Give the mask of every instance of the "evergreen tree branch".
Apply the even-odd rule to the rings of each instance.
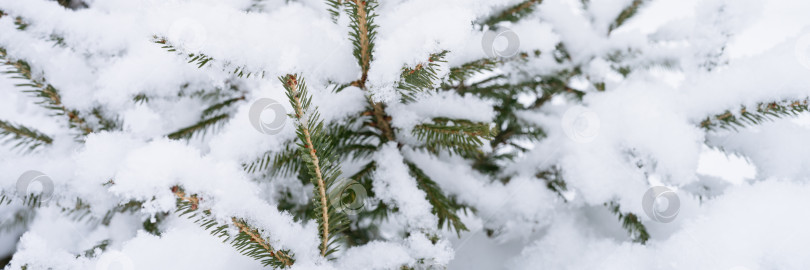
[[[61,98],[56,88],[49,84],[45,83],[44,79],[38,79],[34,78],[30,67],[28,63],[22,60],[13,61],[9,60],[7,52],[4,48],[0,48],[0,64],[10,67],[13,70],[4,72],[17,75],[11,78],[25,80],[26,83],[17,84],[14,86],[23,87],[29,87],[33,89],[29,90],[24,90],[24,92],[32,93],[42,99],[37,103],[44,107],[55,111],[57,115],[67,115],[69,126],[78,129],[83,136],[93,132],[93,129],[87,123],[84,118],[80,117],[77,111],[67,109],[61,102]]]
[[[270,170],[271,173],[279,173],[282,175],[288,175],[299,170],[301,162],[304,161],[298,156],[299,152],[298,149],[285,144],[285,148],[277,153],[268,152],[262,155],[262,156],[251,162],[243,165],[244,170],[250,173],[254,173],[258,171],[265,171]]]
[[[326,0],[328,8],[328,12],[329,12],[333,22],[337,23],[337,18],[338,20],[340,13],[339,15],[340,8],[343,4],[342,1],[344,0]]]
[[[415,94],[426,91],[434,88],[434,83],[438,78],[438,67],[440,62],[447,62],[443,59],[449,51],[445,51],[438,53],[431,54],[426,63],[421,63],[412,68],[403,68],[400,81],[397,85],[397,89],[399,89],[402,94],[402,98],[404,102],[410,102],[415,100]]]
[[[645,1],[643,0],[634,0],[629,6],[622,10],[613,23],[609,26],[608,33],[609,34],[614,30],[621,26],[629,19],[636,14],[638,10]]]
[[[412,133],[421,141],[425,142],[425,147],[431,152],[435,154],[444,149],[448,150],[452,153],[461,154],[465,156],[472,156],[478,153],[484,139],[491,139],[493,135],[488,123],[478,123],[467,120],[443,118],[434,118],[432,123],[427,123],[416,125],[413,129]]]
[[[706,130],[711,131],[719,129],[731,129],[736,131],[739,128],[743,128],[749,125],[755,125],[763,123],[765,121],[773,121],[785,117],[794,117],[809,110],[808,104],[808,100],[796,101],[784,101],[759,104],[753,110],[743,107],[737,114],[727,111],[725,113],[709,117],[700,123],[700,127]]]
[[[13,141],[18,141],[12,148],[23,147],[27,147],[31,152],[41,145],[51,144],[53,140],[48,136],[36,130],[20,125],[15,125],[7,121],[0,120],[0,138],[10,136],[5,142],[6,143]]]
[[[181,216],[189,215],[188,219],[194,219],[194,222],[199,224],[213,235],[228,241],[242,254],[261,261],[265,267],[269,265],[275,268],[285,268],[294,264],[294,260],[287,250],[277,250],[263,237],[258,229],[253,228],[243,220],[234,217],[230,218],[234,226],[239,229],[239,234],[235,237],[229,236],[226,230],[229,225],[220,225],[211,215],[210,210],[205,210],[198,213],[200,200],[196,195],[187,195],[180,187],[176,186],[171,189],[173,193],[177,198],[177,208],[176,212]]]
[[[341,213],[337,213],[329,202],[330,197],[327,193],[336,182],[337,178],[340,174],[340,170],[335,165],[335,157],[332,153],[332,145],[335,141],[323,132],[323,124],[316,109],[310,110],[311,98],[308,94],[305,82],[296,75],[288,75],[278,78],[283,84],[290,102],[295,111],[294,116],[297,121],[297,132],[300,142],[299,146],[315,187],[314,205],[319,214],[316,219],[319,224],[321,243],[320,248],[323,258],[337,250],[330,247],[337,240],[337,236],[345,227],[347,222],[345,217]]]
[[[347,10],[351,18],[350,26],[352,30],[350,33],[350,40],[352,41],[354,49],[353,53],[362,71],[361,78],[352,84],[362,89],[365,89],[365,84],[367,80],[370,63],[373,59],[372,53],[374,48],[374,42],[376,35],[376,30],[377,26],[374,23],[374,19],[377,15],[373,12],[377,5],[376,1],[372,0],[347,0]]]
[[[502,61],[496,58],[485,58],[466,63],[460,66],[451,68],[449,74],[449,80],[452,82],[457,82],[462,83],[469,78],[474,75],[493,71]]]
[[[226,113],[204,119],[199,122],[187,127],[181,129],[167,135],[168,138],[173,139],[191,139],[194,135],[199,134],[205,135],[211,127],[215,127],[223,125],[230,117],[230,115]]]
[[[419,188],[427,194],[427,198],[433,207],[432,212],[438,217],[439,221],[438,225],[441,230],[445,223],[455,229],[459,237],[462,231],[469,231],[461,221],[456,213],[458,210],[463,208],[454,200],[445,196],[438,185],[431,179],[419,168],[414,163],[406,162],[411,174],[417,181]]]
[[[627,230],[634,242],[644,244],[648,241],[650,236],[645,227],[641,222],[639,218],[633,213],[624,213],[620,212],[620,208],[619,204],[612,201],[604,204],[612,213],[616,214],[621,222],[624,229]]]
[[[198,134],[205,136],[210,129],[220,127],[225,124],[226,121],[230,119],[230,113],[224,112],[214,116],[210,116],[225,109],[237,102],[245,99],[244,95],[224,100],[208,107],[202,112],[200,121],[194,124],[176,131],[167,135],[168,138],[173,139],[189,139]]]
[[[216,62],[214,58],[203,53],[185,53],[180,51],[177,47],[172,44],[164,37],[153,36],[153,42],[161,45],[161,48],[165,49],[169,52],[177,53],[187,59],[188,63],[196,65],[198,68],[202,68],[206,66],[210,66]],[[235,65],[229,62],[220,62],[219,65],[225,71],[240,78],[250,78],[251,76],[264,78],[265,74],[264,70],[256,71],[249,71],[247,66],[243,66]]]
[[[504,21],[515,22],[519,20],[525,16],[531,13],[543,0],[527,0],[522,2],[515,5],[509,7],[501,12],[490,17],[485,20],[480,24],[488,26],[492,28],[497,24]]]

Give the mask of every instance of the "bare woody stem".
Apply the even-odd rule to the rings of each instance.
[[[249,236],[252,242],[256,243],[268,252],[272,256],[281,261],[284,265],[289,266],[293,264],[288,255],[281,251],[275,251],[259,233],[258,230],[250,228],[250,226],[234,217],[232,220],[233,224],[242,232]],[[191,204],[191,210],[198,210],[200,199],[193,195],[187,196],[179,187],[175,186],[172,190],[176,197]]]
[[[393,132],[387,119],[386,119],[384,110],[382,104],[372,101],[374,100],[368,100],[372,103],[374,114],[378,124],[378,128],[382,131],[385,137],[390,141],[394,141],[394,137]]]
[[[318,185],[318,191],[320,196],[321,206],[321,213],[323,221],[322,226],[323,226],[321,255],[326,257],[329,235],[329,225],[328,204],[326,194],[326,189],[319,163],[319,159],[311,139],[311,135],[306,123],[300,123],[303,136],[304,134],[304,143],[312,160],[314,170]],[[286,81],[287,85],[292,92],[292,96],[295,103],[296,116],[300,121],[305,114],[304,113],[300,95],[298,91],[298,82],[295,75],[288,75]]]

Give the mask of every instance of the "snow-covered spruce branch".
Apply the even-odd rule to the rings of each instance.
[[[34,150],[38,147],[44,145],[51,144],[53,140],[52,138],[34,129],[0,120],[0,137],[6,137],[5,143],[16,142],[13,147],[14,148],[22,147],[26,148],[30,151]]]
[[[321,241],[320,247],[321,255],[325,257],[336,251],[333,245],[339,239],[338,234],[348,225],[345,215],[334,208],[327,193],[339,184],[338,177],[341,172],[333,153],[332,140],[323,132],[324,126],[316,109],[310,107],[311,103],[311,97],[308,93],[305,81],[297,75],[287,75],[279,78],[286,90],[286,94],[294,110],[294,117],[296,121],[297,133],[299,140],[300,151],[306,166],[310,171],[315,188],[313,201],[317,212],[316,219],[318,221]]]
[[[778,102],[762,103],[751,109],[743,107],[736,113],[730,111],[707,118],[700,123],[700,127],[710,131],[720,129],[729,129],[738,130],[738,128],[744,128],[749,125],[757,125],[767,121],[773,121],[776,119],[787,117],[794,117],[809,110],[808,104],[808,100],[802,100],[792,101],[791,100]]]
[[[479,149],[483,144],[484,140],[492,139],[493,134],[489,123],[476,123],[466,120],[460,119],[434,118],[432,123],[421,124],[414,126],[413,133],[417,138],[425,143],[425,147],[431,152],[437,154],[444,151],[448,151],[451,153],[460,154],[469,157],[475,156],[479,154]]]
[[[175,53],[185,58],[187,62],[195,65],[199,68],[210,67],[216,63],[218,68],[228,72],[228,73],[240,78],[248,78],[255,77],[264,78],[265,74],[265,71],[260,69],[255,69],[242,65],[238,65],[227,61],[223,62],[218,62],[212,57],[202,52],[184,52],[179,48],[169,42],[166,37],[153,36],[152,41],[160,46],[168,52]]]
[[[614,30],[618,28],[623,25],[626,21],[637,13],[639,9],[645,2],[645,0],[634,0],[631,4],[621,11],[614,21],[614,22],[610,24],[608,31],[608,35]]]
[[[245,100],[245,96],[241,96],[237,97],[229,98],[214,104],[205,109],[201,112],[200,121],[196,123],[178,130],[167,135],[170,139],[190,139],[196,135],[205,136],[205,134],[212,130],[220,127],[226,123],[231,118],[231,114],[229,112],[225,111],[236,103]]]
[[[422,93],[434,88],[434,84],[438,79],[439,63],[447,62],[444,59],[449,51],[441,51],[443,52],[431,54],[426,63],[421,63],[411,68],[407,67],[403,68],[401,75],[401,79],[397,86],[397,88],[402,96],[403,102],[411,102],[415,100],[417,94]]]
[[[12,61],[4,48],[0,47],[0,64],[12,68],[4,73],[16,75],[13,78],[27,81],[23,83],[16,84],[16,86],[26,88],[25,92],[31,93],[42,100],[37,103],[46,108],[54,111],[58,115],[63,115],[67,116],[69,125],[79,130],[83,136],[93,132],[93,130],[84,118],[80,116],[78,111],[68,109],[62,104],[60,96],[57,89],[53,85],[45,83],[44,79],[37,79],[33,76],[30,65],[26,61],[20,60]]]
[[[200,210],[199,206],[201,198],[193,194],[186,194],[179,186],[172,187],[172,192],[177,198],[177,206],[176,211],[181,217],[186,216],[205,229],[210,231],[211,235],[229,240],[231,245],[243,254],[262,262],[264,266],[271,266],[275,268],[285,268],[293,265],[295,261],[289,251],[281,250],[277,250],[271,246],[267,239],[263,237],[258,229],[253,228],[243,220],[235,217],[231,218],[232,225],[237,228],[239,232],[237,236],[233,237],[229,236],[227,230],[230,225],[220,225],[211,215],[210,210]]]
[[[498,13],[491,16],[482,22],[481,25],[485,25],[491,27],[493,27],[499,23],[506,21],[509,22],[515,22],[519,20],[523,17],[533,12],[534,10],[543,0],[527,0],[509,7]]]
[[[378,5],[375,0],[347,0],[345,4],[347,12],[350,16],[350,38],[354,48],[353,53],[358,62],[362,73],[360,79],[352,83],[354,85],[362,89],[365,89],[371,62],[373,61],[374,43],[377,33],[377,25],[373,22],[377,14],[373,11]]]

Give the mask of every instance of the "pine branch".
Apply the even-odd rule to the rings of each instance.
[[[503,11],[488,18],[481,23],[481,25],[485,25],[493,28],[497,24],[504,21],[515,22],[534,11],[537,6],[543,1],[541,0],[527,0],[507,8]]]
[[[332,152],[333,140],[323,132],[324,125],[319,116],[317,109],[310,109],[311,97],[307,92],[306,83],[296,75],[287,75],[279,78],[285,87],[288,98],[295,111],[294,117],[297,121],[297,131],[301,153],[315,186],[315,194],[313,202],[318,213],[316,216],[319,226],[321,242],[320,248],[322,257],[326,257],[337,250],[331,247],[334,242],[338,240],[337,235],[347,226],[347,218],[341,213],[337,213],[329,202],[328,190],[334,190],[333,186],[338,182],[337,178],[340,174],[340,170],[335,164],[335,156]]]
[[[30,152],[40,146],[52,143],[52,138],[36,130],[20,125],[15,125],[7,121],[0,120],[0,138],[10,136],[10,138],[7,138],[4,143],[14,141],[18,142],[11,148],[23,147],[27,147]]]
[[[211,215],[210,209],[198,212],[200,199],[195,195],[186,195],[184,191],[175,185],[171,190],[177,198],[177,212],[181,217],[187,215],[189,219],[193,219],[195,223],[200,224],[205,230],[209,230],[211,234],[217,237],[222,238],[226,241],[230,240],[230,244],[234,246],[240,253],[260,261],[266,266],[270,265],[274,268],[286,268],[294,264],[294,259],[287,250],[277,250],[263,237],[258,229],[253,228],[243,220],[233,217],[231,220],[234,226],[239,229],[239,234],[234,237],[229,236],[226,230],[229,225],[220,225]]]
[[[17,84],[14,86],[23,87],[29,87],[33,89],[24,91],[42,99],[37,103],[44,107],[55,111],[57,115],[67,115],[69,126],[80,130],[82,135],[86,135],[94,131],[80,115],[77,111],[67,109],[61,102],[61,98],[56,88],[49,84],[45,83],[45,79],[35,79],[28,63],[22,60],[13,61],[9,60],[6,50],[0,47],[0,64],[10,67],[12,71],[6,71],[7,74],[16,74],[11,78],[25,80],[26,83]]]
[[[438,225],[441,230],[446,222],[449,228],[451,225],[456,231],[459,237],[462,231],[469,231],[461,221],[456,212],[464,208],[454,200],[445,196],[438,185],[432,180],[419,168],[414,163],[406,162],[411,174],[417,181],[419,188],[427,194],[427,198],[433,207],[432,212],[438,217],[439,221]]]
[[[479,148],[483,143],[483,139],[491,139],[493,135],[488,123],[478,123],[467,120],[443,118],[434,118],[432,123],[419,124],[414,127],[412,132],[419,140],[424,142],[426,148],[433,153],[438,153],[442,150],[448,150],[452,153],[459,154],[466,156],[472,156],[479,152]]]
[[[807,99],[802,101],[784,101],[760,104],[753,110],[743,107],[737,115],[727,110],[725,113],[709,117],[700,123],[700,127],[709,131],[713,131],[719,129],[731,129],[736,131],[739,128],[744,128],[749,125],[757,125],[767,121],[773,121],[785,117],[794,117],[809,110]]]
[[[604,203],[612,213],[616,214],[621,222],[624,229],[627,230],[634,242],[644,244],[648,241],[650,236],[645,227],[641,222],[639,218],[633,213],[624,213],[620,212],[619,206],[616,202]]]
[[[620,13],[611,25],[609,26],[608,33],[609,34],[614,30],[621,26],[629,19],[636,14],[638,10],[644,2],[644,0],[633,0],[630,6],[627,7],[623,10]]]

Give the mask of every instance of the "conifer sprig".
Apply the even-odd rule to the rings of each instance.
[[[200,121],[196,123],[178,130],[167,135],[168,138],[173,139],[190,139],[197,135],[205,136],[210,130],[219,128],[227,122],[231,118],[231,114],[227,112],[221,112],[237,102],[245,100],[244,96],[237,97],[230,98],[212,105],[203,110],[201,114]]]
[[[336,24],[338,17],[339,19],[340,12],[339,14],[340,9],[343,4],[343,0],[326,0],[328,7],[328,11],[334,23],[335,22]]]
[[[35,150],[38,147],[44,145],[51,144],[53,140],[48,136],[34,129],[29,128],[22,125],[15,125],[12,123],[0,120],[0,140],[3,137],[8,137],[4,143],[8,143],[16,140],[16,144],[12,148],[24,147],[31,151]]]
[[[217,61],[212,57],[201,52],[195,53],[187,53],[183,52],[163,37],[153,36],[153,42],[161,45],[161,48],[165,49],[169,52],[176,53],[187,59],[188,63],[195,64],[198,68],[202,68],[206,66],[210,66]],[[264,70],[256,71],[251,71],[245,66],[235,65],[229,62],[220,62],[219,65],[225,71],[240,78],[250,78],[251,76],[264,78],[265,74]]]
[[[706,130],[711,131],[719,129],[731,129],[736,131],[739,128],[744,128],[749,125],[755,125],[760,124],[766,121],[772,121],[780,118],[797,116],[801,113],[809,111],[808,100],[803,100],[799,101],[783,101],[759,104],[753,109],[743,107],[737,114],[727,111],[725,113],[709,117],[700,123],[700,127]]]
[[[611,202],[605,204],[612,213],[616,214],[621,222],[624,229],[628,231],[632,240],[639,243],[644,244],[648,241],[650,236],[645,227],[641,222],[639,218],[633,213],[621,213],[619,204],[611,201]]]
[[[24,83],[17,84],[14,86],[30,88],[22,91],[31,93],[35,96],[42,99],[37,103],[48,109],[54,110],[57,115],[64,115],[68,117],[68,123],[70,127],[78,129],[83,136],[93,132],[93,130],[87,123],[84,118],[80,117],[78,111],[67,109],[61,102],[61,98],[57,89],[53,86],[47,83],[42,79],[34,78],[30,67],[28,63],[22,60],[13,61],[8,59],[7,51],[3,48],[0,48],[0,64],[8,66],[12,70],[4,72],[8,74],[14,74],[13,78],[27,81]]]
[[[184,128],[178,130],[167,135],[168,138],[173,139],[190,139],[198,134],[204,136],[210,129],[220,127],[230,118],[230,114],[224,113],[226,114],[221,114],[211,117],[203,119],[201,121]]]
[[[227,232],[228,225],[220,225],[211,215],[210,210],[205,210],[199,211],[200,198],[195,195],[187,195],[180,187],[176,186],[171,189],[177,199],[177,208],[176,212],[181,216],[187,216],[213,235],[220,238],[224,238],[224,242],[230,240],[230,244],[234,246],[240,253],[260,261],[266,266],[270,265],[274,268],[285,268],[294,264],[294,259],[287,250],[277,250],[263,237],[258,229],[253,228],[243,220],[235,217],[231,219],[233,225],[239,230],[239,234],[232,238]]]
[[[425,143],[425,147],[432,153],[438,153],[443,150],[447,150],[453,153],[469,156],[474,155],[479,152],[479,148],[483,143],[483,139],[491,139],[493,134],[488,123],[479,123],[461,119],[438,118],[434,118],[432,123],[427,123],[416,125],[413,129],[413,134],[421,141]]]
[[[645,1],[643,0],[634,0],[629,6],[622,10],[613,23],[609,26],[608,33],[609,34],[614,30],[621,26],[629,19],[636,14],[638,10]]]
[[[352,31],[350,31],[350,40],[352,41],[354,49],[353,53],[362,71],[361,78],[353,84],[364,90],[367,79],[370,64],[373,59],[374,42],[376,37],[376,31],[377,27],[374,21],[377,15],[373,12],[377,5],[376,0],[346,0],[347,11],[351,20],[350,25]]]
[[[261,171],[269,171],[272,173],[278,173],[282,175],[288,175],[298,171],[302,162],[301,158],[298,156],[299,151],[296,146],[285,145],[284,149],[278,152],[267,152],[252,162],[244,164],[243,169],[249,173],[253,173]]]
[[[403,102],[410,102],[415,100],[415,95],[417,94],[434,88],[434,84],[438,79],[438,71],[439,63],[446,62],[444,58],[449,51],[444,51],[437,53],[431,54],[426,63],[421,63],[412,68],[403,68],[400,81],[396,87],[401,91]]]
[[[452,82],[462,83],[468,79],[472,76],[480,73],[493,71],[502,61],[498,59],[494,58],[484,58],[470,62],[469,62],[457,67],[451,67],[449,75],[449,81]]]
[[[448,227],[452,226],[460,237],[461,231],[468,231],[467,227],[462,223],[456,212],[464,208],[454,200],[444,195],[438,185],[431,179],[419,168],[414,163],[406,162],[411,174],[417,181],[419,188],[427,194],[427,198],[431,205],[433,214],[437,216],[439,221],[438,223],[439,229],[443,229],[445,222]]]
[[[321,255],[326,257],[337,250],[331,246],[339,239],[338,234],[344,230],[348,223],[344,214],[336,211],[330,202],[329,190],[334,190],[334,185],[339,184],[337,179],[340,174],[340,170],[335,160],[336,156],[332,153],[334,140],[323,131],[324,125],[316,109],[310,107],[311,103],[311,97],[308,93],[304,80],[297,75],[287,75],[279,78],[286,90],[286,94],[294,110],[293,116],[296,120],[297,132],[301,154],[315,187],[313,202],[317,212],[316,217],[319,227],[321,242],[320,247]]]
[[[501,12],[494,15],[488,18],[481,23],[482,25],[486,25],[492,28],[497,24],[504,21],[515,22],[519,20],[530,13],[535,10],[536,6],[543,2],[541,0],[527,0],[507,8]]]

